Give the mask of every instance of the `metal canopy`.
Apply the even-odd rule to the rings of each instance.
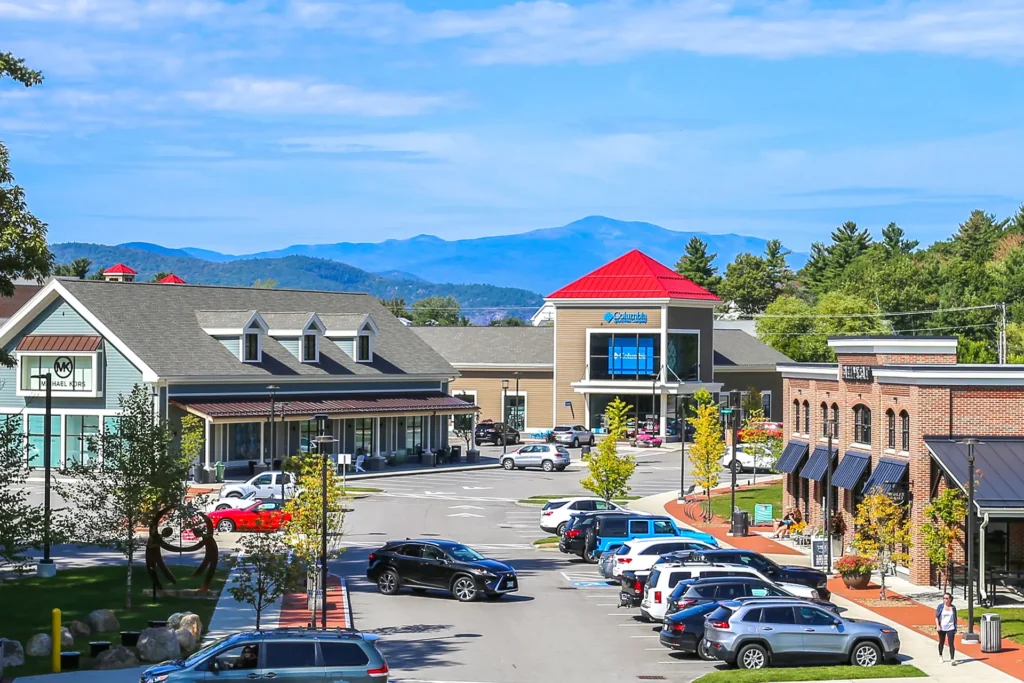
[[[850,490],[854,490],[870,463],[870,455],[847,451],[844,455],[832,477],[832,482],[835,486]]]
[[[909,466],[909,461],[882,457],[864,486],[863,492],[868,493],[877,488],[884,493],[890,493],[896,485],[900,483],[906,473]]]
[[[784,450],[776,466],[777,470],[782,473],[794,473],[797,469],[802,461],[808,450],[808,443],[800,441],[790,441]]]
[[[830,464],[838,456],[838,448],[833,448],[829,457],[827,447],[821,446],[817,446],[814,450],[806,464],[800,472],[800,476],[814,481],[822,481]]]
[[[999,511],[1005,515],[1024,515],[1024,439],[989,437],[979,437],[979,443],[974,447],[975,457],[975,504],[980,511]],[[967,446],[956,441],[940,438],[926,438],[925,442],[933,458],[959,487],[966,492],[968,485],[969,469],[967,459]]]

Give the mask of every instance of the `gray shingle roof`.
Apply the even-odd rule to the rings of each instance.
[[[791,359],[742,330],[732,329],[714,329],[714,366],[773,366],[777,363],[792,362]]]
[[[454,376],[458,374],[449,363],[392,315],[369,294],[188,285],[171,286],[145,283],[114,283],[84,280],[61,280],[62,285],[161,377],[230,376],[257,381],[292,376],[307,376],[311,379],[416,375]],[[202,331],[197,312],[236,312],[253,311],[300,312],[316,311],[323,319],[332,315],[362,319],[367,313],[372,316],[380,331],[374,342],[374,359],[372,363],[356,363],[333,342],[320,344],[321,363],[305,365],[273,338],[264,337],[263,362],[256,364],[243,363],[219,341]]]
[[[319,314],[321,320],[327,328],[328,332],[341,331],[357,331],[357,327],[363,322],[366,314]],[[376,324],[376,319],[373,320]]]
[[[242,311],[205,310],[201,311],[196,311],[196,319],[201,329],[223,328],[239,329],[247,323],[252,317],[255,311]]]
[[[313,314],[313,311],[299,312],[266,312],[260,311],[260,315],[271,330],[300,330],[306,325]]]
[[[520,327],[416,327],[410,328],[424,341],[439,352],[449,362],[455,364],[482,365],[553,364],[554,346],[554,328],[545,326],[539,327],[528,326]]]

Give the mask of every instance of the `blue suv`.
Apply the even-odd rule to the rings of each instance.
[[[638,517],[614,515],[598,517],[593,525],[589,528],[584,542],[583,559],[590,563],[596,563],[603,553],[613,551],[627,541],[633,539],[683,537],[702,541],[717,548],[718,542],[712,535],[703,532],[680,529],[669,516],[648,516]]]

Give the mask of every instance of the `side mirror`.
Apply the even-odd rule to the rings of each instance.
[[[215,673],[219,672],[221,670],[221,666],[219,661],[217,658],[213,658],[210,663],[210,670]]]
[[[843,622],[839,619],[834,619],[833,621],[833,625],[835,626],[839,626],[842,625]]]

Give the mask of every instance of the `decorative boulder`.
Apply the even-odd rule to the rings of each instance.
[[[147,628],[141,632],[137,647],[140,658],[144,661],[151,662],[161,662],[180,658],[181,652],[178,639],[174,631],[168,628]]]
[[[116,617],[112,611],[108,609],[102,609],[93,611],[89,614],[86,620],[93,634],[116,632],[120,631],[120,626]]]
[[[171,614],[168,618],[168,627],[173,630],[177,630],[180,626],[181,619],[191,612],[182,612]]]
[[[105,670],[131,668],[139,667],[139,662],[134,653],[129,649],[119,645],[115,645],[110,648],[99,653],[95,659],[94,664],[96,669]]]
[[[197,641],[190,630],[185,628],[180,628],[175,631],[175,635],[177,639],[182,654],[190,654],[196,650]]]
[[[66,647],[73,646],[74,642],[74,638],[69,628],[67,627],[62,627],[61,632],[61,648]]]
[[[77,639],[82,638],[88,638],[91,634],[91,630],[88,624],[81,621],[75,620],[70,622],[68,628],[72,636]]]
[[[192,634],[195,641],[199,643],[203,628],[203,627],[200,617],[193,613],[185,613],[180,622],[178,628],[189,630]]]
[[[52,641],[50,636],[46,634],[36,634],[30,638],[25,648],[25,653],[29,656],[47,656],[51,654],[52,646]]]
[[[24,664],[24,659],[25,653],[22,645],[19,641],[4,638],[0,638],[3,643],[3,666],[20,666]]]

